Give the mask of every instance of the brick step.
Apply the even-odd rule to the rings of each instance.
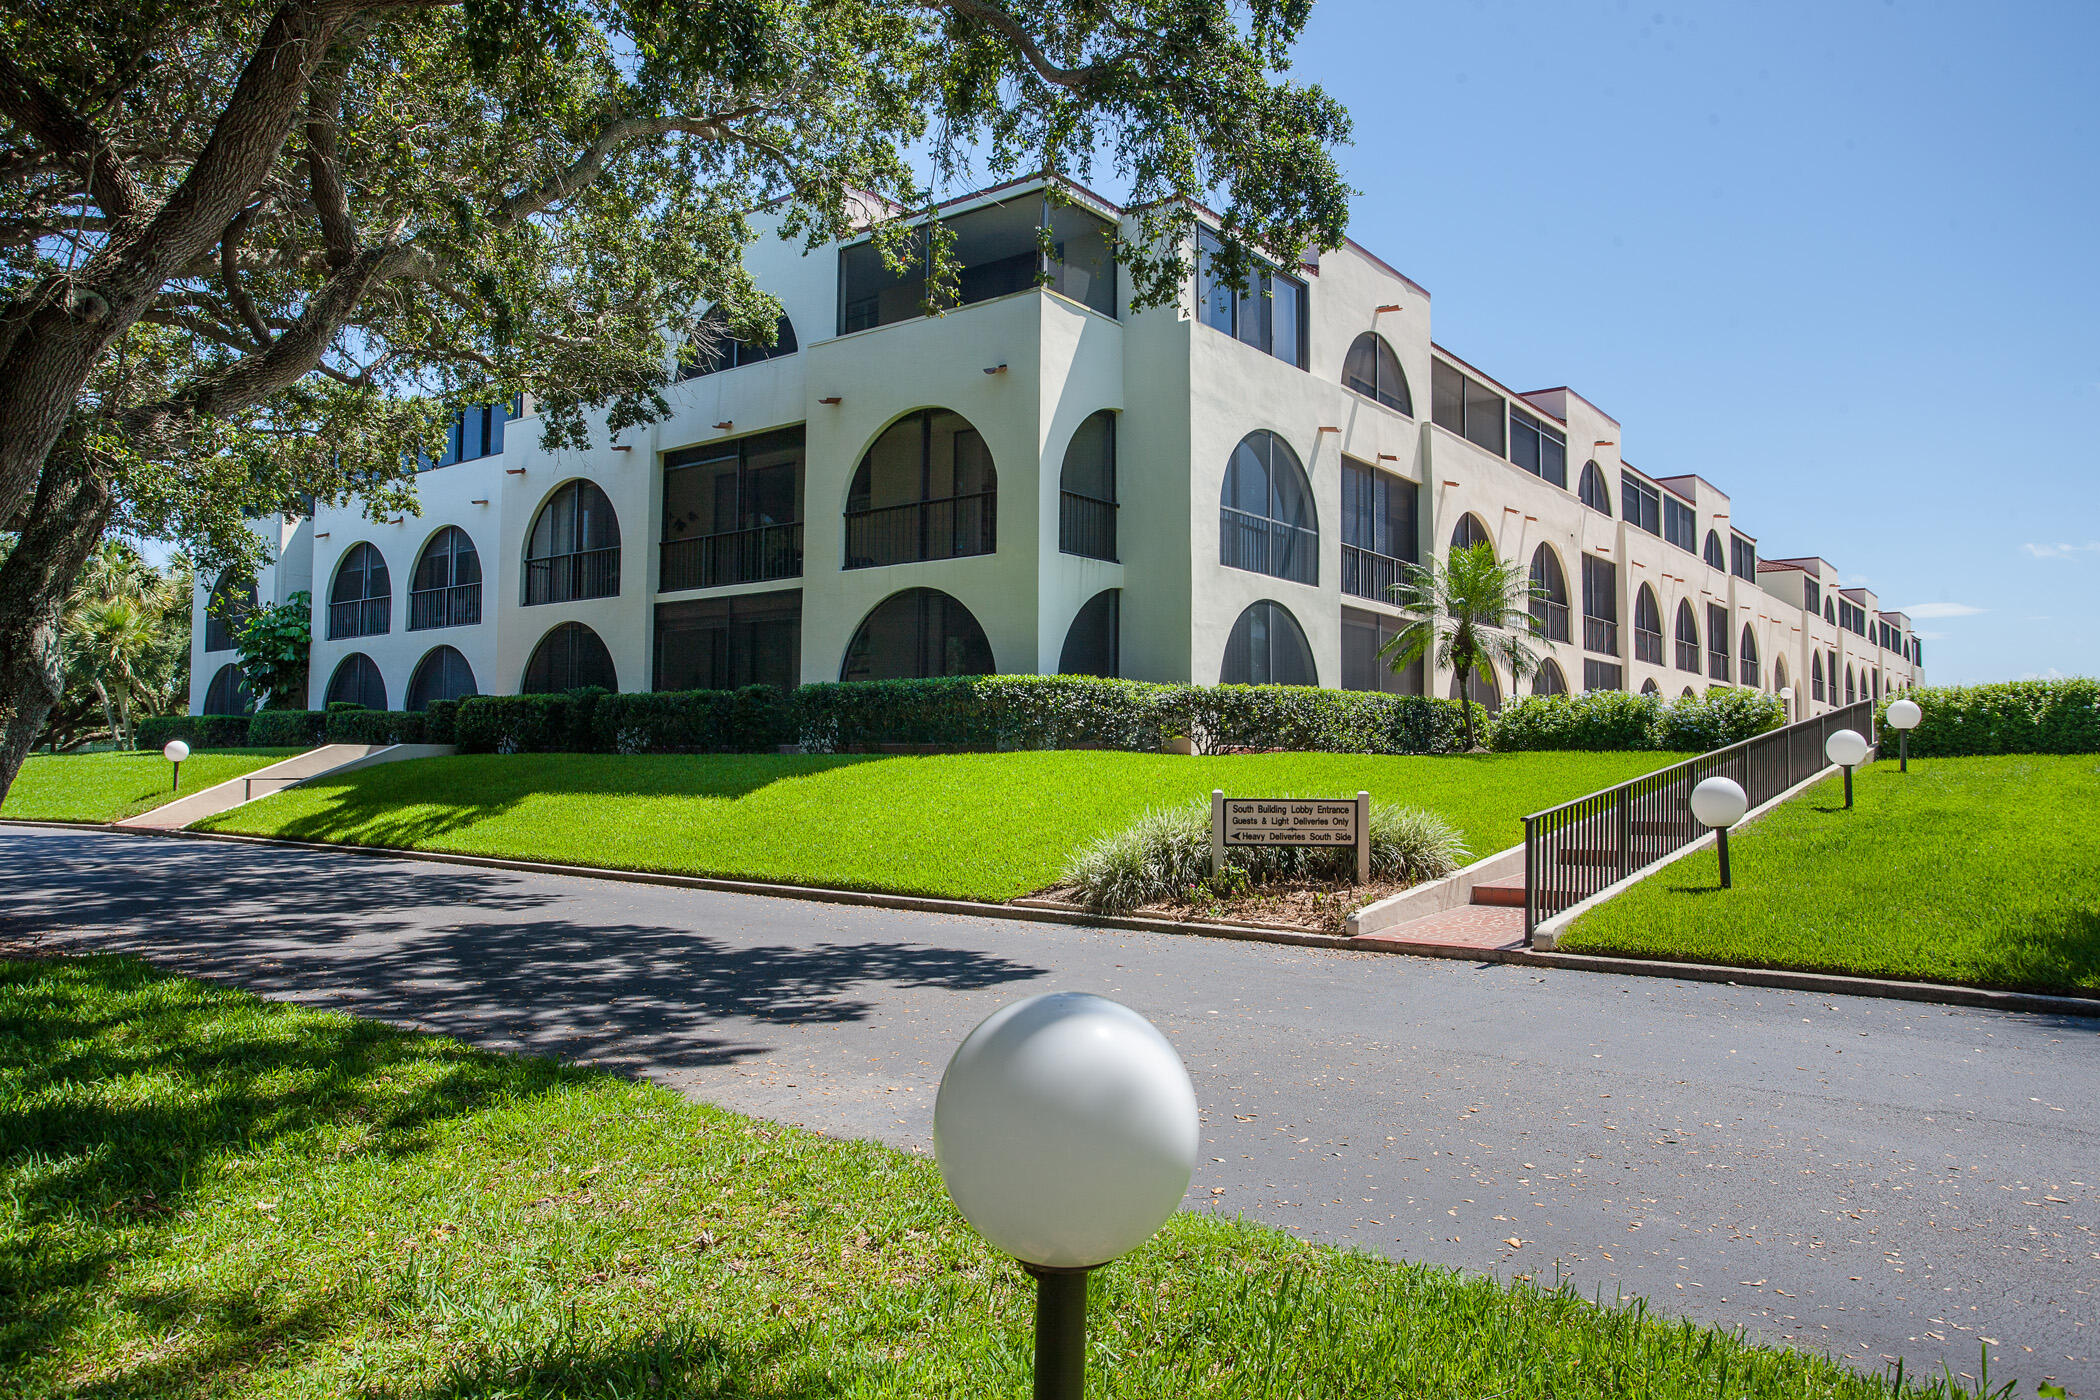
[[[1522,875],[1493,881],[1486,881],[1475,884],[1472,888],[1470,898],[1472,904],[1478,906],[1496,906],[1522,909],[1525,902],[1525,884]]]
[[[1524,934],[1522,909],[1491,905],[1470,905],[1424,916],[1376,933],[1362,936],[1365,940],[1396,945],[1406,949],[1449,956],[1462,956],[1469,950],[1521,947]]]

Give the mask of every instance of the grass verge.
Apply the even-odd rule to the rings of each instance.
[[[1375,799],[1428,808],[1454,825],[1477,855],[1521,840],[1521,816],[1664,765],[1671,756],[1648,753],[1532,753],[1470,757],[1395,757],[1306,754],[1199,757],[1092,751],[916,756],[463,756],[383,765],[262,799],[205,823],[213,830],[647,870],[993,900],[1011,899],[1051,885],[1080,846],[1155,809],[1224,789],[1235,795],[1349,795],[1363,788]]]
[[[300,751],[295,749],[246,749],[194,753],[182,766],[182,794],[170,790],[171,766],[160,754],[118,751],[85,754],[31,755],[0,805],[0,818],[96,822],[110,822],[130,817],[273,763]]]
[[[85,1396],[455,1397],[652,1396],[844,1397],[1023,1396],[1028,1386],[1031,1290],[952,1210],[930,1160],[758,1122],[597,1072],[478,1052],[449,1040],[287,1006],[157,972],[130,958],[0,962],[0,1375],[22,1400]],[[1184,1213],[1141,1250],[1094,1275],[1090,1364],[1097,1393],[1128,1397],[1425,1395],[1856,1400],[1964,1395],[1941,1382],[1899,1384],[1818,1356],[1754,1346],[1728,1333],[1519,1281],[1507,1283],[1307,1244],[1266,1228]]]
[[[2093,992],[2100,989],[2100,775],[2100,759],[2087,755],[1914,759],[1907,775],[1885,761],[1856,774],[1854,809],[1843,810],[1841,779],[1827,780],[1731,837],[1732,890],[1719,891],[1717,857],[1707,850],[1673,864],[1577,920],[1559,945],[1567,951],[1681,959],[2028,990]]]

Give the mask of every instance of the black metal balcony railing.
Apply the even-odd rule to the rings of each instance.
[[[1571,640],[1571,610],[1567,604],[1534,597],[1530,605],[1530,614],[1537,621],[1540,635],[1548,640],[1563,642]]]
[[[533,605],[617,596],[620,589],[620,548],[611,547],[526,560],[524,604]]]
[[[1756,688],[1761,684],[1759,662],[1746,658],[1740,665],[1740,683],[1749,687]]]
[[[846,568],[852,569],[994,553],[996,546],[996,491],[989,491],[846,513]]]
[[[1584,620],[1584,647],[1586,651],[1613,656],[1619,656],[1619,625],[1616,620],[1585,615]]]
[[[413,631],[478,624],[481,620],[481,583],[476,583],[411,591],[409,595],[410,609],[408,629]]]
[[[328,634],[330,640],[387,634],[390,626],[390,596],[329,604]]]
[[[1341,552],[1341,588],[1345,594],[1393,603],[1392,589],[1404,583],[1409,561],[1361,547],[1344,543]]]
[[[1725,681],[1730,680],[1730,659],[1727,651],[1709,650],[1708,674],[1711,679]]]
[[[1635,627],[1634,632],[1634,652],[1636,660],[1657,665],[1663,664],[1663,636],[1660,632]]]
[[[1318,531],[1293,525],[1227,507],[1221,507],[1221,564],[1308,584],[1318,582]]]
[[[803,526],[801,521],[718,533],[661,543],[659,590],[672,591],[799,577],[803,574]]]
[[[1061,492],[1059,546],[1061,552],[1113,562],[1117,560],[1117,502],[1068,491]]]
[[[1675,645],[1675,664],[1677,669],[1696,675],[1700,671],[1699,648],[1695,639],[1680,638]]]

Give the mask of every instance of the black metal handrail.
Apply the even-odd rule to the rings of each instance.
[[[1619,623],[1613,619],[1584,615],[1584,649],[1589,652],[1618,657],[1619,653]]]
[[[1060,552],[1113,562],[1117,561],[1117,505],[1115,501],[1070,491],[1061,491],[1060,508]]]
[[[800,521],[717,533],[660,543],[660,591],[671,591],[799,577],[803,574],[803,526]]]
[[[1571,610],[1568,604],[1554,601],[1546,598],[1534,597],[1529,606],[1531,616],[1539,623],[1539,635],[1548,640],[1565,642],[1571,639]]]
[[[616,546],[527,559],[524,602],[528,606],[618,595],[620,588],[620,547]]]
[[[1826,768],[1825,745],[1831,732],[1850,727],[1874,742],[1874,704],[1863,701],[1757,736],[1524,818],[1525,926],[1527,941],[1540,923],[1699,839],[1708,830],[1693,818],[1689,806],[1691,790],[1706,777],[1731,777],[1743,787],[1753,810]]]
[[[1391,590],[1405,581],[1409,561],[1359,546],[1343,543],[1341,550],[1341,589],[1344,594],[1389,602],[1395,601]]]
[[[1319,535],[1315,530],[1228,507],[1221,507],[1221,564],[1305,583],[1317,583]]]
[[[328,615],[328,634],[330,640],[382,635],[390,630],[390,595],[380,597],[330,603]]]
[[[475,583],[411,591],[408,630],[421,630],[478,624],[481,619],[481,583]]]
[[[996,490],[847,512],[845,568],[852,569],[994,553],[996,548]]]

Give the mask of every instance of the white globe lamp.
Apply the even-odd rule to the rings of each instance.
[[[989,1241],[1017,1258],[1038,1283],[1035,1395],[1041,1400],[1073,1400],[1083,1394],[1087,1272],[1142,1244],[1171,1216],[1186,1194],[1199,1147],[1200,1125],[1194,1089],[1179,1055],[1157,1028],[1125,1006],[1088,993],[1054,993],[1026,999],[995,1012],[963,1039],[944,1072],[935,1104],[934,1135],[938,1169],[959,1210]]]
[[[173,765],[173,791],[179,791],[179,783],[180,765],[190,756],[190,746],[180,738],[167,742],[162,751],[163,757]]]
[[[1907,773],[1908,733],[1922,722],[1922,709],[1916,702],[1906,698],[1893,701],[1887,708],[1885,722],[1899,733],[1899,772]]]
[[[1847,728],[1830,733],[1826,741],[1826,757],[1831,763],[1841,766],[1844,772],[1845,809],[1853,807],[1853,769],[1865,761],[1870,747],[1866,738],[1854,730]]]
[[[1696,820],[1716,832],[1720,871],[1720,884],[1723,889],[1732,887],[1728,843],[1728,830],[1743,818],[1749,807],[1747,794],[1736,781],[1722,776],[1711,776],[1698,783],[1690,796],[1690,807]]]

